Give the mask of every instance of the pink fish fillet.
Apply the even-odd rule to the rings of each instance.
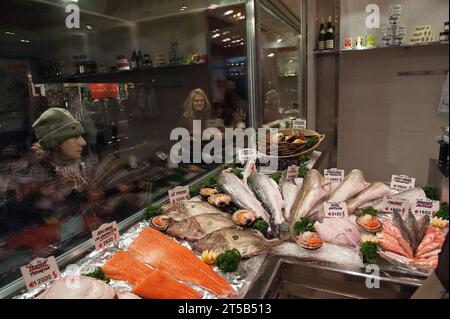
[[[385,229],[386,227],[387,232],[395,236],[395,237],[402,248],[407,254],[408,257],[412,258],[413,256],[412,248],[406,240],[401,234],[400,230],[396,227],[390,221],[386,220],[381,220],[382,224]]]
[[[416,260],[414,264],[421,267],[428,269],[436,269],[438,265],[439,261],[438,255],[433,255],[432,257],[426,258]]]
[[[441,231],[436,227],[431,226],[427,230],[427,232],[424,238],[420,244],[417,250],[416,255],[417,257],[421,257],[425,254],[437,249],[441,249],[445,241],[445,233]]]
[[[431,256],[438,255],[439,255],[442,250],[440,249],[442,248],[438,248],[438,249],[433,250],[429,252],[421,254],[422,255],[416,255],[416,257],[420,258],[418,259],[433,257]]]
[[[386,250],[408,258],[409,258],[408,254],[406,253],[395,238],[387,235],[383,235],[384,237],[380,240],[379,241],[380,246]]]

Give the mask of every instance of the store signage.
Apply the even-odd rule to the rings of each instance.
[[[241,163],[246,162],[250,160],[256,161],[257,157],[257,153],[256,149],[245,148],[247,149],[243,149],[239,150],[238,155],[239,160]]]
[[[117,224],[114,220],[114,222],[101,225],[98,229],[93,231],[92,234],[95,244],[95,248],[98,250],[102,249],[107,246],[117,241],[120,237],[120,235],[118,229]]]
[[[418,215],[427,215],[431,218],[433,218],[440,208],[440,203],[439,201],[435,201],[428,199],[418,199],[420,200],[416,200],[416,202],[412,210],[413,214]]]
[[[405,175],[393,175],[391,181],[390,187],[397,190],[404,191],[414,188],[416,179],[415,178],[411,178]]]
[[[89,85],[90,92],[90,96],[92,99],[113,98],[117,98],[119,95],[119,91],[118,84],[116,83],[92,83],[90,84]]]
[[[408,212],[410,207],[409,202],[405,199],[392,197],[390,196],[387,196],[383,197],[383,211],[387,213],[400,213],[403,217]]]
[[[26,284],[28,290],[30,291],[37,287],[51,282],[60,277],[60,272],[58,267],[54,255],[46,258],[38,258],[34,260],[29,264],[20,268],[22,274]]]
[[[170,203],[177,203],[185,200],[189,200],[190,198],[189,191],[189,187],[187,186],[179,186],[172,189],[168,191],[168,192]]]
[[[300,119],[295,119],[293,123],[293,128],[295,129],[299,129],[303,130],[306,129],[307,125],[306,120]]]
[[[323,205],[325,213],[325,218],[348,218],[348,211],[346,202],[324,202]]]
[[[299,172],[299,166],[295,165],[294,165],[287,167],[287,179],[290,180],[296,180],[294,179],[298,178]]]

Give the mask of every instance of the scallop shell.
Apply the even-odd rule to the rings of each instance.
[[[172,223],[172,219],[171,218],[167,216],[162,215],[160,216],[156,216],[150,219],[149,223],[151,227],[161,231],[165,231]],[[163,221],[163,225],[159,225],[154,222],[158,219],[162,221]]]
[[[303,237],[303,233],[300,233],[295,239],[296,243],[302,247],[303,248],[310,250],[316,250],[322,247],[323,243],[323,241],[317,236],[320,240],[320,244],[315,245],[311,245],[304,241],[302,237]]]
[[[232,216],[233,221],[238,225],[241,226],[246,226],[250,224],[256,219],[256,215],[251,211],[247,210],[237,210]],[[244,213],[245,214],[243,220],[238,220],[237,216],[242,213]]]
[[[357,218],[357,223],[360,228],[364,231],[370,233],[375,233],[379,232],[382,228],[382,224],[378,219],[379,218],[373,217],[377,219],[379,225],[375,228],[369,228],[365,225],[362,222],[362,220],[363,216],[359,216],[361,217]]]
[[[208,202],[213,205],[217,207],[224,207],[228,206],[231,202],[231,198],[229,195],[223,194],[215,194],[217,195],[213,195],[208,198]]]
[[[200,191],[200,195],[206,198],[207,198],[213,195],[215,195],[219,192],[216,189],[212,188],[202,188]]]

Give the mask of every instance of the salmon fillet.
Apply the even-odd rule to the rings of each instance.
[[[200,260],[194,253],[163,234],[157,230],[147,227],[139,235],[134,242],[130,245],[128,249],[131,254],[150,266],[165,272],[182,281],[197,285],[219,296],[235,296],[236,293],[226,280],[218,274],[214,272],[211,268]]]
[[[119,251],[109,260],[102,266],[103,271],[107,277],[118,280],[126,281],[133,285],[135,285],[154,272],[153,270],[144,264],[128,253],[123,251]]]
[[[201,294],[189,287],[177,281],[171,277],[164,273],[158,270],[156,270],[144,279],[134,288],[132,292],[143,298],[148,299],[201,299]]]
[[[135,286],[133,292],[142,298],[151,299],[196,299],[201,298],[200,294],[191,288],[179,282],[173,278],[157,269],[152,269],[144,264],[128,253],[123,251],[119,251],[107,262],[102,267],[105,275],[113,279],[126,281]]]

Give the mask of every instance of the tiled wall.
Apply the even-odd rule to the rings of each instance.
[[[437,106],[446,75],[408,76],[398,76],[399,71],[438,70],[448,70],[448,45],[427,47],[409,48],[391,48],[367,51],[347,52],[341,54],[340,92],[338,127],[338,167],[348,171],[354,168],[363,169],[367,180],[389,181],[392,174],[404,174],[417,178],[417,183],[422,185],[427,182],[429,158],[437,158],[439,149],[434,139],[441,132],[440,127],[448,124],[448,118],[437,114]]]

